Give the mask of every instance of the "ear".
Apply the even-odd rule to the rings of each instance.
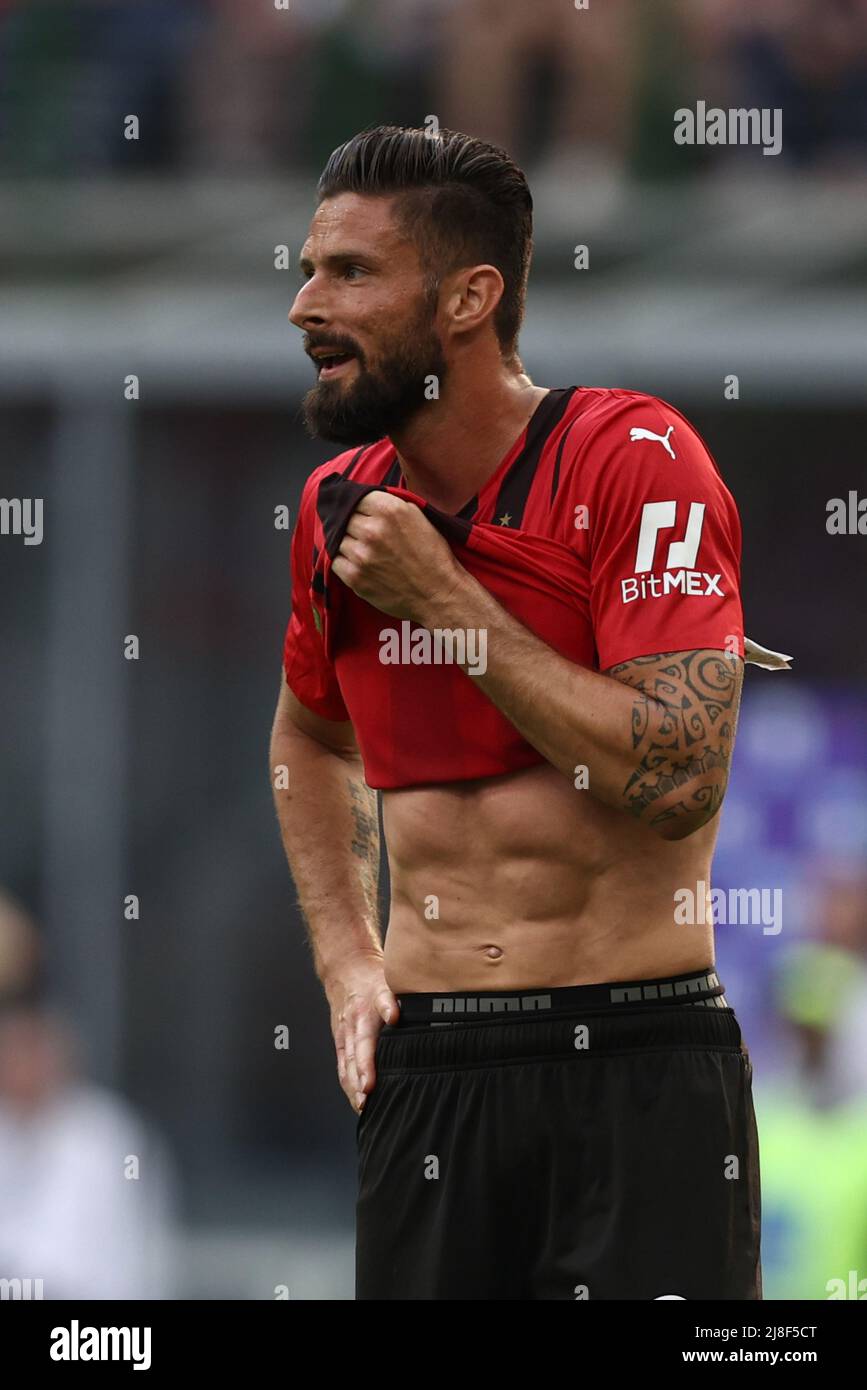
[[[443,285],[442,309],[446,329],[457,334],[473,333],[490,321],[503,295],[504,281],[500,271],[493,265],[483,264],[455,272]]]

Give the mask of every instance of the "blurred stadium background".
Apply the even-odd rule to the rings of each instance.
[[[586,11],[562,0],[295,0],[284,10],[262,0],[0,0],[0,495],[45,498],[44,543],[1,536],[0,880],[9,894],[0,922],[0,1278],[44,1278],[44,1296],[242,1298],[352,1298],[355,1124],[337,1084],[326,1006],[312,971],[270,803],[267,746],[289,605],[287,533],[274,527],[274,508],[295,505],[305,476],[334,450],[306,439],[297,404],[313,377],[286,318],[319,168],[334,145],[368,123],[438,121],[505,144],[528,171],[535,198],[537,247],[521,355],[537,382],[643,388],[671,400],[699,425],[737,499],[744,525],[743,587],[748,635],[797,659],[792,675],[750,670],[716,868],[717,886],[782,890],[782,930],[719,926],[718,966],[753,1056],[762,1149],[766,1297],[828,1298],[832,1278],[867,1297],[867,648],[864,638],[866,536],[827,533],[828,499],[867,496],[867,5],[861,0],[655,0],[593,0]],[[673,111],[697,102],[783,109],[783,152],[674,145]],[[122,659],[127,634],[139,636],[140,660]],[[589,247],[589,270],[573,268],[577,245]],[[139,919],[124,916],[128,894],[140,896]],[[125,398],[128,375],[139,377],[139,399]]]

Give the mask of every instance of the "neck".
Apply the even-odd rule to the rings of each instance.
[[[447,512],[455,512],[484,485],[525,427],[547,390],[536,386],[522,370],[509,370],[498,358],[497,363],[454,364],[440,400],[428,402],[404,432],[392,437],[408,487],[433,505]]]

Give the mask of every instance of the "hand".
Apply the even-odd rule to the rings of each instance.
[[[366,495],[353,513],[332,567],[333,572],[360,597],[385,613],[427,626],[467,575],[445,540],[423,514],[419,506],[384,492],[374,491]]]
[[[361,1113],[367,1096],[373,1088],[375,1081],[374,1057],[377,1040],[384,1023],[396,1023],[400,1012],[396,998],[386,983],[381,955],[372,955],[348,963],[334,979],[326,983],[326,993],[330,1006],[332,1031],[336,1050],[340,1085],[357,1114]]]

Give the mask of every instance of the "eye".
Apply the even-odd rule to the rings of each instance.
[[[364,268],[357,265],[350,265],[345,268],[344,273],[344,278],[355,278],[356,274],[362,276],[367,273]]]

